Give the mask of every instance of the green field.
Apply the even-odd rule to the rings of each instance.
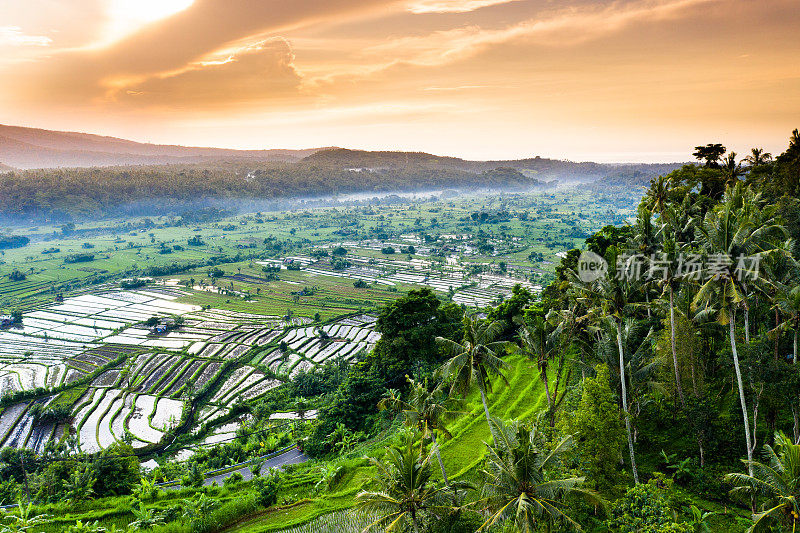
[[[558,260],[555,254],[581,244],[585,236],[607,224],[621,221],[632,214],[636,199],[635,192],[623,199],[605,194],[568,189],[544,193],[484,195],[465,195],[438,201],[406,201],[397,204],[368,206],[348,206],[230,216],[200,224],[184,224],[180,217],[141,218],[70,225],[4,228],[4,232],[31,238],[29,246],[0,251],[0,311],[35,308],[53,300],[57,293],[67,294],[165,268],[181,274],[177,277],[201,279],[210,265],[218,265],[228,274],[241,272],[257,276],[263,275],[255,260],[305,254],[316,247],[332,243],[376,239],[398,240],[402,235],[429,236],[435,249],[448,245],[445,236],[467,234],[492,244],[494,252],[461,256],[464,264],[478,263],[496,267],[501,261],[509,268],[524,267],[539,273],[542,282]],[[364,306],[353,302],[337,306],[342,300],[321,280],[327,292],[318,299],[301,302],[296,311],[302,314],[319,311],[328,317]],[[287,307],[287,285],[271,285],[262,301],[264,309],[275,310]],[[386,257],[377,250],[356,249],[352,253],[365,258],[397,259],[401,254]],[[378,291],[361,294],[354,299],[377,303],[391,297]],[[281,281],[307,283],[306,277],[283,273]],[[74,263],[66,262],[76,254],[92,254],[92,261]],[[13,282],[8,276],[17,269],[26,279]],[[188,240],[199,235],[203,245],[189,246]],[[234,282],[234,286],[255,291],[253,284]],[[224,300],[214,299],[204,303],[232,305]],[[204,266],[186,270],[191,263]]]

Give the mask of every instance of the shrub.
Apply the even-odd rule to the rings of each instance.
[[[181,519],[183,512],[183,508],[179,505],[173,505],[166,508],[162,513],[162,518],[165,523],[173,522]]]
[[[224,486],[228,486],[233,485],[239,483],[243,481],[243,475],[237,471],[228,477],[224,479],[223,484]]]
[[[254,512],[258,509],[257,497],[253,495],[248,495],[231,500],[209,514],[206,518],[193,522],[191,526],[191,533],[209,533],[223,530],[226,526],[235,522],[244,516]]]
[[[64,262],[68,264],[74,263],[87,262],[92,262],[95,258],[95,254],[91,253],[74,253],[76,254],[71,254],[64,257]]]
[[[192,462],[187,475],[183,476],[181,480],[181,484],[186,487],[201,487],[205,479],[201,470],[196,462]]]
[[[674,522],[674,514],[664,496],[663,491],[650,484],[640,484],[630,488],[624,496],[612,506],[612,518],[605,523],[611,530],[623,533],[690,533],[693,529],[687,524],[679,524]]]
[[[279,474],[275,474],[271,476],[257,478],[254,482],[254,486],[256,490],[257,503],[265,507],[269,507],[277,503],[279,492],[282,480]]]

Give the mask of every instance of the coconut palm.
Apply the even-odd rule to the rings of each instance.
[[[772,155],[761,148],[752,148],[750,155],[749,155],[743,159],[752,167],[755,167],[763,165],[770,162],[772,159]]]
[[[769,531],[772,524],[792,525],[792,533],[796,531],[800,521],[800,445],[793,443],[783,432],[776,432],[774,446],[764,445],[766,463],[749,460],[747,462],[749,474],[734,473],[726,475],[726,479],[738,485],[732,491],[764,499],[760,512],[754,514],[753,523],[748,532]]]
[[[677,354],[675,334],[675,291],[680,280],[679,257],[689,251],[688,243],[692,241],[695,230],[692,214],[696,212],[696,205],[692,200],[690,195],[686,195],[681,206],[669,206],[662,214],[658,231],[658,236],[662,244],[662,254],[661,261],[657,270],[651,266],[651,273],[662,289],[661,297],[668,300],[670,323],[670,340],[677,391],[682,405],[686,406],[685,396],[683,391]]]
[[[800,330],[800,286],[786,284],[779,282],[773,282],[776,292],[774,299],[774,306],[776,314],[776,327],[772,332],[775,336],[776,356],[777,360],[778,338],[781,331],[788,330],[792,332],[793,342],[792,363],[796,365],[798,358],[798,338]],[[800,418],[796,403],[791,401],[791,409],[794,422],[794,437],[796,442],[800,444]],[[784,281],[794,282],[794,276],[790,273]],[[778,318],[780,313],[787,319],[781,322]]]
[[[582,283],[573,272],[572,288],[582,296],[578,300],[583,300],[587,309],[594,314],[593,319],[599,323],[609,320],[616,333],[619,362],[622,405],[624,413],[632,472],[635,484],[639,483],[634,450],[627,393],[625,353],[623,346],[623,324],[625,317],[625,310],[629,305],[630,297],[633,292],[632,284],[636,280],[614,277],[602,277],[590,283]]]
[[[681,404],[685,409],[686,405],[686,401],[683,389],[677,353],[675,326],[675,293],[676,285],[679,279],[679,274],[677,264],[679,246],[672,238],[668,237],[663,241],[663,249],[659,273],[657,275],[653,269],[654,277],[659,278],[658,282],[662,290],[662,298],[667,297],[669,311],[670,333],[670,342],[676,388]]]
[[[389,448],[382,461],[371,457],[370,461],[377,471],[374,481],[378,486],[376,491],[362,491],[356,496],[357,506],[363,511],[378,518],[363,531],[368,531],[375,526],[380,526],[387,532],[411,531],[418,533],[422,531],[425,520],[433,516],[441,516],[452,510],[446,487],[438,487],[431,480],[430,454],[425,451],[422,439],[416,439],[410,434],[403,446]]]
[[[408,425],[420,432],[423,438],[431,440],[433,444],[433,451],[437,458],[445,484],[450,485],[441,456],[437,438],[437,432],[448,438],[452,437],[445,424],[445,420],[454,414],[458,401],[449,397],[440,387],[429,390],[427,379],[422,382],[417,382],[409,377],[410,389],[407,402],[402,400],[396,393],[391,393],[384,397],[378,405],[380,409],[390,409],[402,412]]]
[[[496,341],[505,329],[501,321],[483,321],[464,317],[464,340],[460,343],[437,336],[436,341],[450,358],[437,370],[437,375],[450,384],[450,394],[456,392],[464,396],[476,387],[479,389],[487,422],[491,428],[491,421],[486,394],[487,391],[491,392],[490,374],[498,374],[506,383],[507,381],[501,370],[508,368],[508,364],[499,357],[498,353],[508,345],[507,341]]]
[[[645,258],[645,264],[643,265],[647,270],[647,275],[642,277],[647,281],[639,285],[644,294],[646,303],[645,308],[649,319],[651,315],[650,299],[649,292],[652,278],[651,271],[655,258],[655,254],[658,244],[658,234],[657,229],[653,223],[653,212],[643,205],[640,205],[637,211],[637,217],[634,229],[634,234],[629,244],[636,253]]]
[[[776,237],[785,237],[786,229],[777,223],[774,210],[763,206],[759,195],[737,184],[734,188],[728,190],[720,204],[708,212],[698,228],[698,238],[701,246],[710,255],[728,258],[731,263],[715,265],[716,271],[699,289],[693,303],[696,306],[704,306],[706,311],[716,311],[718,323],[727,325],[743,418],[748,461],[752,462],[754,448],[751,436],[747,406],[735,338],[735,313],[737,308],[745,307],[745,331],[749,330],[746,303],[750,288],[737,272],[735,258],[751,256],[763,256],[767,251],[775,248]],[[756,218],[755,211],[760,212]],[[758,218],[758,224],[753,222]]]
[[[519,330],[521,352],[529,359],[536,362],[540,377],[544,385],[548,403],[548,414],[552,417],[554,413],[554,400],[550,392],[548,378],[548,365],[559,349],[559,340],[545,318],[537,315],[534,319],[522,325]]]
[[[741,164],[736,161],[736,152],[731,151],[724,159],[721,167],[727,186],[735,186],[739,180],[738,179],[744,172]]]
[[[599,499],[593,492],[580,488],[585,478],[579,477],[560,478],[554,473],[560,464],[560,456],[573,446],[572,437],[565,438],[549,451],[540,445],[544,441],[536,426],[530,429],[516,421],[505,423],[495,417],[492,421],[496,438],[493,444],[487,444],[488,454],[483,472],[484,482],[480,503],[489,516],[479,531],[485,531],[499,524],[512,524],[517,531],[528,533],[541,530],[542,525],[549,529],[556,522],[570,529],[580,530],[580,526],[565,513],[567,497],[575,495],[581,496],[594,503],[599,503]]]
[[[663,176],[659,176],[651,180],[649,189],[647,190],[643,199],[643,204],[650,210],[662,215],[666,208],[669,201],[670,193],[669,181],[667,177]]]
[[[793,332],[793,363],[797,364],[798,350],[798,330],[800,330],[800,286],[796,285],[792,287],[780,284],[778,288],[775,300],[775,307],[788,319],[782,323]]]
[[[595,345],[595,359],[606,365],[611,371],[612,377],[612,383],[616,383],[620,392],[622,387],[621,376],[626,376],[626,388],[628,395],[628,410],[637,415],[643,405],[643,400],[647,392],[656,391],[663,392],[663,386],[655,380],[660,365],[654,359],[652,350],[654,330],[643,323],[629,318],[624,321],[622,329],[623,348],[626,355],[626,360],[624,372],[620,372],[619,365],[616,324],[610,320],[605,328],[601,329],[601,338]],[[594,368],[590,365],[586,365],[588,374],[594,373]]]

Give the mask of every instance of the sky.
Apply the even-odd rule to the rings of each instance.
[[[0,9],[0,123],[118,136],[144,142],[254,149],[336,146],[374,150],[414,150],[473,159],[504,159],[536,156],[607,162],[687,161],[695,145],[719,141],[742,155],[755,145],[779,154],[786,147],[791,130],[800,126],[800,4],[795,0],[1,0]]]

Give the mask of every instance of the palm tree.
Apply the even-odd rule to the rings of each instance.
[[[484,479],[481,503],[490,516],[479,531],[485,531],[501,523],[512,523],[517,531],[528,533],[541,530],[542,524],[548,529],[555,523],[561,523],[571,529],[580,530],[580,526],[565,513],[567,496],[578,495],[594,503],[599,503],[599,499],[593,492],[580,488],[585,478],[580,477],[560,478],[552,473],[559,467],[561,456],[573,446],[572,437],[565,438],[549,451],[540,446],[544,440],[536,426],[530,429],[516,421],[505,423],[495,417],[491,422],[495,427],[494,433],[497,437],[492,445],[487,444],[488,454],[486,461],[486,469],[482,471]]]
[[[662,244],[662,257],[657,269],[651,264],[651,274],[658,282],[661,287],[661,298],[668,294],[668,300],[670,327],[670,341],[677,392],[682,406],[686,408],[686,402],[682,384],[677,353],[675,333],[675,304],[674,300],[676,285],[680,278],[678,259],[688,248],[684,239],[688,240],[688,234],[693,233],[692,220],[688,213],[693,204],[685,199],[680,209],[669,207],[663,212],[657,234]]]
[[[661,215],[663,215],[669,201],[670,191],[668,178],[662,175],[651,180],[649,189],[647,190],[643,199],[643,204],[648,209]]]
[[[723,160],[721,168],[727,184],[729,186],[735,186],[738,181],[739,176],[745,173],[741,166],[736,160],[736,152],[731,151]]]
[[[521,326],[519,332],[521,347],[520,351],[529,359],[536,362],[540,377],[544,385],[548,403],[548,414],[552,417],[554,413],[554,400],[550,392],[547,372],[549,363],[559,348],[558,337],[554,335],[546,319],[541,316],[536,316],[533,320]]]
[[[778,336],[782,330],[789,329],[793,335],[793,354],[792,361],[796,366],[798,357],[798,335],[800,328],[800,286],[791,286],[778,282],[773,282],[776,287],[775,303],[774,305],[776,312],[776,327],[773,331],[776,337],[775,341],[776,349],[776,360],[777,356]],[[800,420],[796,404],[791,401],[791,409],[794,422],[794,437],[796,442],[800,444]],[[777,320],[779,311],[788,319],[781,323]]]
[[[800,286],[796,285],[792,288],[781,284],[778,288],[775,307],[788,318],[784,323],[793,332],[793,363],[797,364],[798,350],[798,331],[800,328]]]
[[[726,192],[721,204],[708,212],[698,228],[698,237],[701,245],[709,254],[731,258],[763,255],[765,251],[775,248],[772,238],[776,235],[785,235],[785,228],[777,224],[773,211],[762,206],[760,196],[738,184]],[[701,286],[693,302],[695,306],[704,305],[707,311],[716,310],[718,323],[729,326],[729,337],[743,418],[748,460],[750,464],[754,450],[744,389],[735,338],[735,310],[745,304],[745,330],[748,331],[746,299],[748,288],[735,270],[735,264],[726,265],[717,265],[720,269]],[[755,210],[760,210],[759,225],[753,224]]]
[[[435,373],[444,380],[451,382],[450,393],[456,392],[464,396],[476,387],[479,389],[487,422],[491,428],[491,422],[486,395],[487,390],[491,392],[490,374],[498,374],[505,382],[509,382],[501,372],[509,366],[498,355],[509,343],[495,340],[503,333],[504,325],[499,321],[482,321],[465,317],[464,322],[464,337],[461,343],[440,337],[436,337],[436,342],[444,349],[449,358]]]
[[[574,274],[573,287],[578,293],[583,295],[582,299],[588,302],[585,307],[595,314],[594,319],[598,321],[609,320],[616,331],[616,336],[619,360],[620,378],[622,398],[622,405],[625,416],[625,420],[632,471],[635,484],[639,483],[634,450],[627,395],[627,386],[625,374],[625,352],[623,346],[623,325],[625,308],[629,306],[629,296],[633,292],[631,286],[632,280],[622,279],[614,279],[610,277],[602,277],[589,284],[582,283]],[[592,307],[591,302],[596,302],[598,306]]]
[[[430,454],[425,452],[422,439],[416,439],[410,434],[403,446],[389,448],[383,461],[373,458],[369,459],[378,472],[373,481],[378,485],[378,490],[361,492],[356,496],[357,506],[368,514],[377,515],[377,519],[364,530],[367,531],[376,525],[384,528],[388,532],[411,530],[415,533],[420,533],[425,519],[432,515],[442,515],[452,509],[448,504],[447,491],[446,487],[437,487],[431,480]]]
[[[726,475],[726,479],[737,484],[732,493],[744,493],[752,497],[759,496],[765,498],[761,512],[755,513],[753,517],[754,521],[748,532],[769,531],[772,524],[790,524],[794,533],[800,521],[800,445],[793,443],[783,432],[776,432],[774,448],[768,445],[764,446],[767,463],[747,460],[749,474],[734,473]]]
[[[595,345],[595,358],[610,369],[614,380],[618,380],[619,391],[622,387],[621,376],[626,375],[626,388],[628,395],[628,409],[635,415],[640,413],[646,391],[663,391],[662,385],[655,380],[660,365],[654,359],[652,350],[654,331],[644,323],[628,318],[624,322],[622,329],[623,348],[626,354],[626,361],[624,372],[620,372],[618,354],[616,325],[612,322],[607,323],[612,327],[607,327],[601,330],[600,340]],[[591,365],[587,365],[587,371],[593,373],[594,369]],[[637,430],[633,429],[635,442]]]
[[[763,165],[770,162],[772,159],[772,155],[761,148],[751,148],[751,154],[744,158],[744,159],[751,167],[755,167]]]
[[[406,419],[406,424],[420,432],[423,438],[431,440],[433,444],[433,451],[437,458],[445,484],[450,485],[442,459],[437,439],[437,431],[447,438],[452,437],[445,425],[445,420],[454,413],[453,409],[456,405],[457,401],[451,398],[439,387],[429,390],[427,379],[421,383],[409,378],[410,388],[407,402],[401,400],[396,393],[389,393],[378,405],[380,409],[391,409],[401,411]]]
[[[637,211],[637,217],[634,229],[634,235],[630,242],[636,252],[645,258],[645,266],[648,270],[647,281],[651,276],[653,261],[658,243],[658,234],[653,223],[653,212],[643,205],[640,205]],[[646,282],[641,284],[641,289],[644,293],[646,304],[645,308],[649,319],[651,313],[649,293],[650,283]]]

